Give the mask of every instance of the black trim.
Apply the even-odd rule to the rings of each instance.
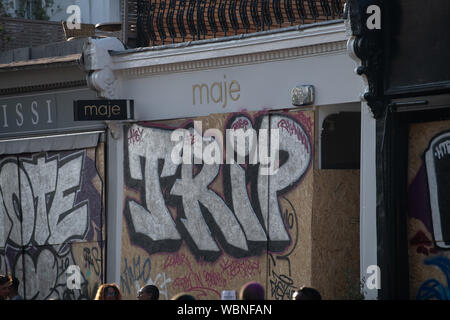
[[[59,89],[64,89],[74,87],[87,87],[87,80],[74,80],[76,81],[71,81],[59,83],[48,84],[44,84],[22,87],[16,87],[12,88],[0,89],[0,96],[5,95],[19,94],[23,93],[36,92],[47,91]]]
[[[409,299],[409,271],[407,227],[406,199],[408,148],[408,125],[401,120],[400,114],[389,112],[386,117],[377,121],[377,150],[376,169],[377,191],[377,247],[378,262],[381,272],[381,288],[379,292],[379,299],[387,300],[398,299]]]
[[[368,84],[368,91],[364,93],[364,98],[367,102],[375,118],[381,118],[384,114],[386,103],[384,93],[384,62],[385,56],[384,51],[385,47],[383,44],[383,29],[386,24],[388,15],[385,12],[384,8],[385,4],[384,0],[347,0],[347,8],[349,15],[350,23],[353,35],[356,37],[353,49],[357,57],[361,60],[361,64],[356,71],[358,75],[363,75],[367,78]],[[370,15],[367,12],[367,8],[372,5],[376,5],[380,7],[382,12],[381,16],[382,22],[382,28],[371,30],[367,28],[367,21]]]
[[[381,272],[381,288],[378,293],[379,299],[409,299],[409,277],[407,197],[408,143],[409,127],[410,123],[450,119],[450,96],[443,95],[450,92],[450,84],[446,81],[412,85],[394,88],[388,83],[392,66],[391,57],[393,42],[390,38],[401,22],[402,7],[399,0],[347,0],[346,15],[350,21],[351,30],[354,38],[353,49],[357,57],[361,59],[361,65],[357,70],[357,74],[366,76],[368,83],[368,90],[364,96],[376,120],[376,133],[377,229],[377,257]],[[381,10],[381,29],[368,29],[367,23],[368,17],[367,8],[372,5],[378,5]]]
[[[410,299],[409,276],[408,237],[407,196],[408,183],[407,178],[408,165],[409,127],[413,123],[450,120],[450,96],[424,96],[424,100],[431,102],[426,106],[426,110],[395,112],[395,104],[391,105],[386,117],[377,120],[376,136],[377,140],[376,178],[377,182],[377,257],[381,272],[381,288],[378,295],[379,299],[387,300],[398,299]]]
[[[430,44],[422,43],[425,41],[424,37],[431,39],[435,42],[433,45],[437,45],[439,41],[439,47],[443,57],[445,56],[449,45],[447,41],[438,40],[435,36],[441,34],[449,24],[443,25],[438,23],[439,19],[443,20],[446,7],[441,9],[439,4],[448,0],[436,0],[434,4],[433,8],[424,8],[422,0],[382,0],[384,5],[383,16],[383,32],[384,64],[385,71],[383,75],[384,83],[384,95],[393,98],[415,94],[427,95],[438,94],[441,92],[450,92],[450,79],[441,79],[436,75],[429,81],[419,84],[420,80],[418,74],[409,77],[408,85],[390,84],[395,81],[392,72],[394,62],[399,49],[404,50],[408,48],[409,51],[414,50],[405,60],[411,68],[416,68],[414,61],[414,57],[420,57],[421,64],[430,69],[431,65],[435,66],[437,62],[431,61],[430,57],[419,51],[414,51],[419,49],[424,51],[431,50],[435,53],[436,48],[429,48]],[[420,13],[421,22],[414,22],[414,27],[409,17],[412,9],[420,10],[420,8],[428,14]],[[411,47],[411,43],[406,43],[400,44],[398,38],[404,36],[408,37],[414,33],[414,42],[421,45],[416,47]],[[449,66],[448,62],[443,65],[439,65],[440,70],[448,70]],[[431,9],[433,9],[432,15],[434,20],[431,20],[429,15]],[[422,72],[421,76],[428,78],[427,72]],[[439,57],[433,56],[439,61]],[[413,12],[417,15],[417,10]]]

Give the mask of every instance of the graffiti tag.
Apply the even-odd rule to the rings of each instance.
[[[254,121],[260,129],[277,129],[280,123],[289,123],[289,130],[280,130],[280,167],[274,175],[268,176],[261,174],[261,165],[244,164],[204,164],[200,166],[193,164],[176,164],[170,159],[175,144],[171,139],[171,134],[175,129],[168,129],[133,125],[134,130],[142,131],[143,144],[125,143],[125,181],[128,188],[140,190],[142,203],[130,198],[126,200],[124,213],[132,242],[141,246],[150,254],[161,252],[173,252],[178,250],[184,240],[196,257],[208,261],[216,261],[223,251],[236,258],[258,255],[265,250],[282,251],[288,247],[291,241],[283,219],[278,200],[280,196],[292,189],[310,167],[312,156],[311,140],[298,120],[286,114],[261,115]],[[209,187],[219,176],[223,175],[224,197]],[[246,122],[250,128],[252,120],[240,115],[237,123],[232,117],[225,127],[230,128]],[[169,206],[176,209],[177,213],[175,219],[169,210]]]

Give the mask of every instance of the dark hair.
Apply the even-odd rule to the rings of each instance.
[[[2,275],[0,275],[0,285],[3,285],[7,283],[10,283],[11,281],[10,277]]]
[[[179,293],[172,297],[171,300],[196,300],[194,296],[188,294],[183,292]]]
[[[10,275],[11,283],[10,287],[13,288],[14,291],[17,292],[20,284],[20,282],[16,277],[12,276],[11,277]]]
[[[156,286],[152,285],[147,285],[143,287],[139,290],[142,292],[150,295],[152,300],[158,300],[159,298],[159,290]]]
[[[292,299],[293,300],[322,300],[322,298],[320,294],[316,289],[309,287],[303,287],[293,292]]]
[[[256,282],[249,282],[245,284],[241,287],[241,288],[239,296],[240,300],[263,300],[265,299],[265,295],[264,288],[260,283]]]

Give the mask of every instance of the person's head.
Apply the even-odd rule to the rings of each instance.
[[[172,297],[171,300],[196,300],[195,297],[189,294],[182,292],[180,293],[179,293]]]
[[[11,281],[10,277],[2,275],[0,275],[0,300],[5,300],[9,296]]]
[[[102,285],[98,288],[96,296],[94,300],[122,300],[122,296],[119,287],[114,283],[110,283],[108,284],[104,284]]]
[[[138,291],[137,299],[140,300],[158,300],[159,298],[159,290],[156,286],[152,285],[147,285],[143,287]]]
[[[239,295],[239,299],[242,300],[264,300],[265,298],[265,292],[264,288],[260,283],[256,282],[248,282],[242,286]]]
[[[18,291],[20,283],[20,282],[16,277],[12,276],[10,277],[11,281],[10,286],[10,291],[9,296],[12,298],[18,295]]]
[[[315,289],[310,287],[305,287],[305,286],[295,291],[294,292],[292,296],[292,300],[322,300],[320,293]]]

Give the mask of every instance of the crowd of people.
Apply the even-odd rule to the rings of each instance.
[[[24,300],[22,296],[19,295],[18,290],[20,283],[18,279],[12,276],[8,276],[0,275],[0,300]],[[240,300],[265,300],[265,289],[259,282],[251,281],[243,285],[240,290],[237,298]],[[114,283],[107,283],[99,286],[94,300],[123,300],[120,288]],[[293,300],[321,300],[322,298],[320,294],[316,289],[309,287],[303,287],[294,291],[291,298]],[[136,298],[139,300],[159,300],[160,294],[158,287],[154,285],[146,285],[137,292]],[[170,300],[197,300],[194,296],[185,292],[180,292],[173,296]]]
[[[265,289],[260,283],[252,281],[242,286],[239,292],[238,300],[265,300]],[[99,287],[96,295],[95,300],[121,300],[122,296],[119,288],[114,282],[109,284],[104,284]],[[322,300],[320,293],[314,288],[304,286],[294,291],[292,295],[292,300]],[[137,300],[159,300],[159,290],[157,286],[151,285],[146,285],[137,292]],[[170,300],[197,300],[194,296],[184,292],[182,292],[173,296]]]

